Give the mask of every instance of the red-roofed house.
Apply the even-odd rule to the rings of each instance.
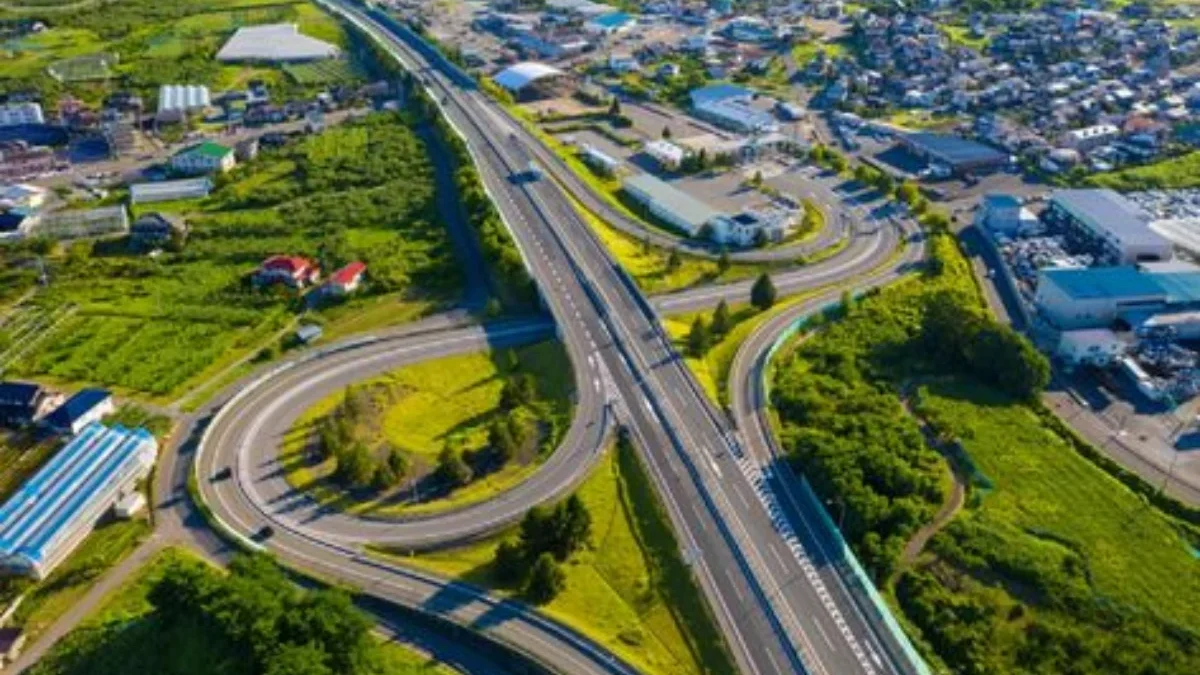
[[[305,258],[297,256],[284,256],[279,255],[271,257],[264,261],[254,275],[254,282],[259,285],[268,285],[274,283],[282,283],[294,288],[302,288],[319,280],[320,272],[316,263]]]
[[[348,264],[331,275],[326,283],[330,292],[336,295],[346,295],[356,290],[360,284],[367,268],[364,263],[357,261]]]

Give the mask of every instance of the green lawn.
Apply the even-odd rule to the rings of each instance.
[[[257,160],[232,172],[221,187],[205,200],[157,205],[186,219],[192,231],[182,251],[150,258],[133,250],[125,240],[73,243],[50,253],[51,284],[26,305],[47,310],[74,304],[80,309],[14,365],[15,374],[61,384],[94,383],[112,387],[120,394],[166,402],[212,378],[239,359],[261,348],[264,340],[288,326],[298,314],[326,325],[331,339],[407,321],[446,306],[457,297],[461,275],[434,203],[432,168],[424,145],[400,115],[378,115],[331,129],[280,150],[263,153]],[[366,288],[345,302],[313,311],[291,293],[253,288],[246,279],[262,260],[274,254],[307,255],[333,268],[357,258],[369,264]],[[24,266],[35,257],[30,245],[0,249],[0,265]]]
[[[611,450],[577,491],[592,517],[592,538],[589,546],[563,566],[567,578],[565,590],[540,611],[594,639],[648,675],[731,674],[735,672],[703,600],[690,575],[653,488],[632,449]],[[503,539],[517,536],[513,530],[466,548],[398,559],[405,564],[486,587],[492,587],[489,569],[495,546]],[[512,595],[501,588],[497,593]]]
[[[161,552],[120,588],[108,596],[94,614],[59,642],[29,671],[30,675],[89,675],[139,673],[153,673],[179,675],[250,675],[250,670],[244,661],[226,652],[228,645],[207,624],[162,624],[147,597],[171,564],[179,564],[218,574],[216,570],[184,549],[171,548]],[[376,675],[450,675],[455,672],[395,643],[387,642],[380,649],[381,666]]]
[[[504,351],[450,356],[407,366],[360,384],[367,388],[381,387],[388,402],[367,444],[381,441],[406,453],[417,476],[435,468],[437,457],[449,439],[458,439],[464,452],[482,449],[488,445],[488,425],[500,412],[501,389],[512,370]],[[289,483],[310,493],[315,499],[353,512],[377,515],[428,513],[480,502],[516,485],[530,475],[554,448],[569,425],[574,378],[561,343],[549,341],[515,349],[519,369],[534,376],[537,385],[539,418],[548,425],[539,452],[517,460],[442,497],[417,503],[394,501],[391,490],[363,496],[350,495],[330,479],[336,465],[332,458],[313,464],[307,450],[313,424],[334,409],[344,399],[344,391],[332,394],[302,414],[284,440],[280,456]]]

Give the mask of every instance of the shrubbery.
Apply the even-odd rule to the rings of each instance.
[[[591,516],[579,496],[573,495],[553,507],[536,507],[527,512],[520,525],[520,537],[517,542],[505,541],[497,547],[493,563],[493,572],[497,581],[507,585],[520,587],[530,601],[536,604],[545,604],[554,598],[563,588],[565,576],[558,566],[588,542],[591,531]]]

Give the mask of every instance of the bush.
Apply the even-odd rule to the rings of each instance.
[[[524,593],[527,599],[531,602],[539,605],[548,603],[556,597],[565,586],[565,575],[552,555],[545,553],[537,557],[532,567]]]

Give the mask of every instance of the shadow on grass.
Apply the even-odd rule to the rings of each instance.
[[[691,571],[681,555],[671,527],[656,496],[655,490],[634,450],[622,442],[615,447],[618,454],[620,502],[640,547],[645,554],[650,575],[650,587],[644,596],[635,600],[638,611],[646,611],[653,602],[653,594],[659,596],[683,635],[694,662],[700,665],[706,673],[732,673],[736,671],[726,646],[710,611],[692,577]]]

